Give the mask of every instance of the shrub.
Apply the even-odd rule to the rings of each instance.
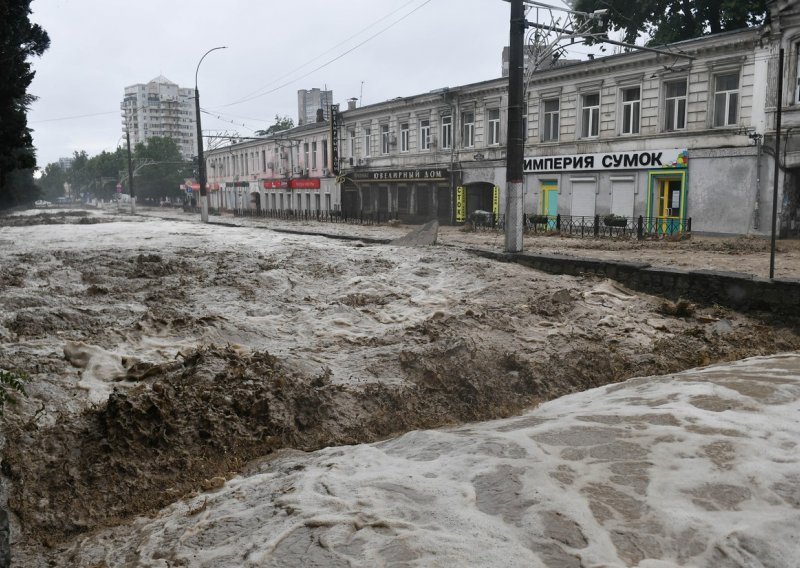
[[[30,379],[25,373],[11,372],[10,371],[0,370],[0,416],[2,416],[6,402],[13,403],[17,401],[14,397],[15,392],[27,396],[24,387],[24,383]]]

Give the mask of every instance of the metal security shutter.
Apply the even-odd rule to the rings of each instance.
[[[572,184],[572,201],[571,216],[578,216],[591,217],[595,215],[596,180],[571,180]]]
[[[622,216],[628,218],[633,217],[634,205],[634,179],[611,179],[612,186],[611,197],[611,213],[615,215]]]

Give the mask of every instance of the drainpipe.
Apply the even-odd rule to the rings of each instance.
[[[761,167],[762,147],[762,134],[751,134],[750,136],[755,142],[757,148],[757,152],[755,200],[753,215],[753,229],[758,231],[759,227],[760,190]]]

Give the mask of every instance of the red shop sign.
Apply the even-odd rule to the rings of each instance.
[[[290,179],[290,189],[320,189],[320,178],[311,178],[307,179]]]

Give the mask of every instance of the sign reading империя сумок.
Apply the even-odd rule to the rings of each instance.
[[[675,168],[686,168],[688,164],[688,151],[684,149],[660,149],[623,152],[610,152],[586,154],[528,157],[524,159],[524,173],[614,170]]]

